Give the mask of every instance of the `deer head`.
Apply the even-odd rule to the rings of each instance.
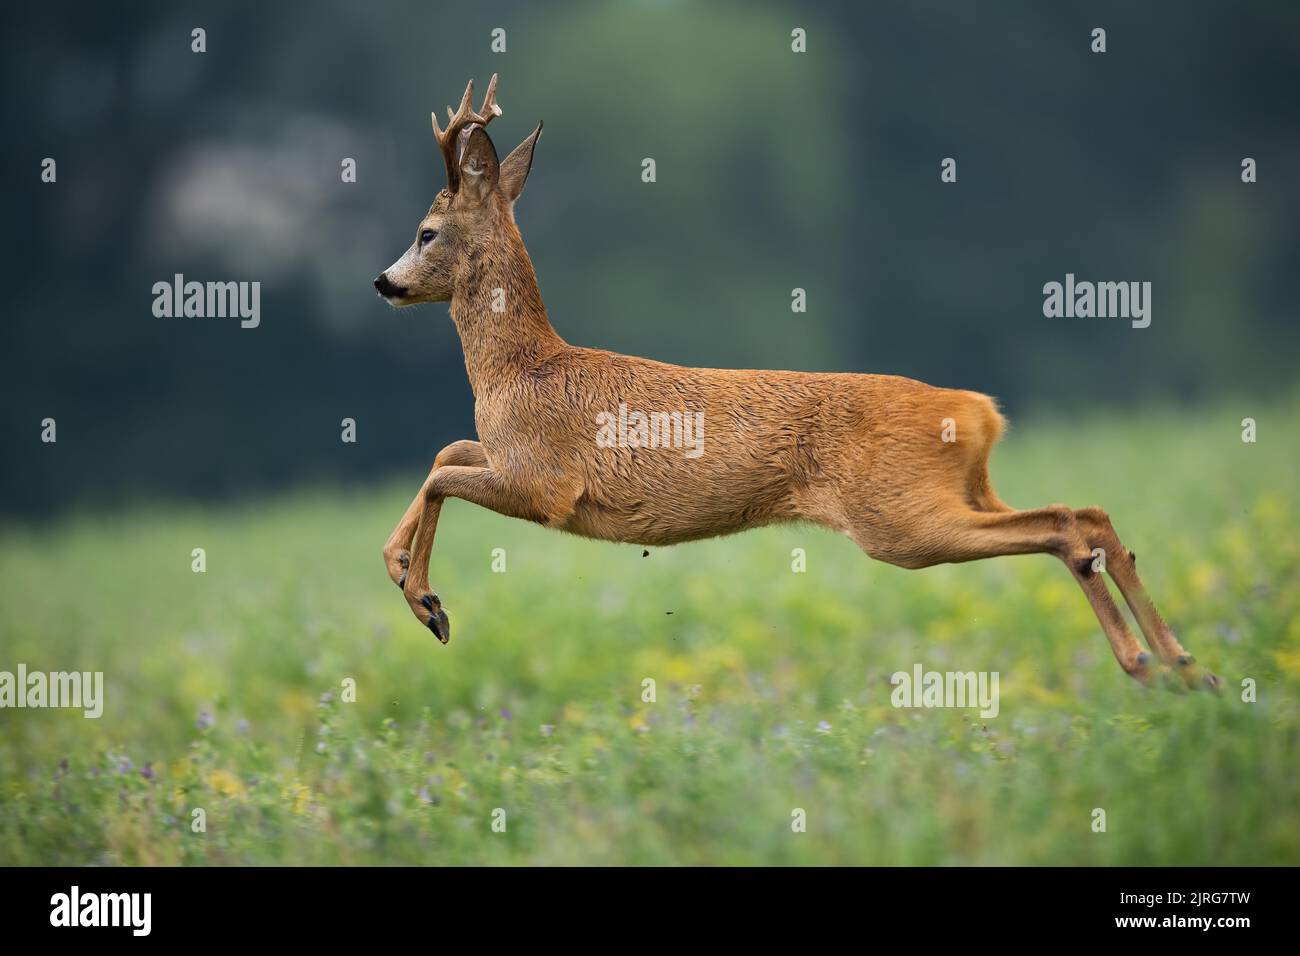
[[[446,166],[448,185],[438,195],[417,227],[415,241],[403,255],[373,281],[377,292],[393,306],[449,300],[466,281],[476,263],[492,256],[493,249],[518,234],[513,224],[513,204],[522,191],[532,164],[534,148],[542,130],[541,125],[501,162],[484,127],[503,112],[494,100],[498,77],[493,74],[481,109],[472,110],[473,81],[469,81],[458,110],[447,109],[449,119],[445,130],[439,127],[436,112],[431,124]]]

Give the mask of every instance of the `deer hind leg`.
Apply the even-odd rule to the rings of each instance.
[[[956,503],[950,510],[926,519],[927,532],[919,535],[914,530],[901,540],[893,540],[884,548],[873,544],[871,530],[852,535],[871,556],[905,567],[916,568],[945,563],[957,563],[1009,555],[1041,553],[1055,556],[1066,564],[1094,610],[1117,660],[1126,673],[1145,684],[1154,682],[1159,669],[1134,637],[1101,576],[1092,571],[1093,557],[1072,509],[1062,505],[1022,511],[1010,510],[978,511]]]
[[[1206,688],[1218,691],[1220,684],[1218,677],[1198,666],[1193,656],[1186,651],[1156,608],[1136,572],[1136,555],[1122,544],[1106,512],[1096,506],[1075,511],[1075,515],[1089,548],[1103,550],[1106,571],[1116,583],[1152,649],[1193,689]]]

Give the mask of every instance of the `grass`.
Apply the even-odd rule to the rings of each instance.
[[[1186,643],[1227,685],[1221,697],[1142,690],[1122,674],[1069,574],[1050,558],[1028,557],[909,572],[870,562],[848,541],[817,529],[791,526],[642,554],[642,548],[580,541],[450,501],[444,509],[432,577],[453,618],[452,644],[443,648],[412,617],[383,570],[378,549],[424,475],[381,490],[309,492],[217,511],[182,506],[67,519],[53,526],[8,528],[0,545],[0,669],[104,671],[107,702],[98,721],[68,710],[0,710],[0,864],[1295,864],[1300,858],[1300,557],[1295,472],[1300,402],[1101,419],[1080,426],[1046,421],[1013,430],[994,459],[994,482],[1013,504],[1103,504],[1136,552],[1149,588]],[[984,721],[974,710],[893,708],[889,675],[919,663],[929,669],[1000,672],[1000,715]],[[1244,415],[1260,420],[1258,444],[1239,441]],[[191,550],[205,548],[207,572],[191,571]],[[806,572],[791,572],[794,548],[806,551]],[[796,807],[806,813],[806,833],[791,829]],[[1254,680],[1257,700],[1243,701],[1242,680]],[[656,681],[656,701],[643,701],[644,679]],[[1094,809],[1105,810],[1106,832],[1094,832]],[[344,701],[344,679],[355,680],[356,702]],[[203,809],[206,830],[194,832],[194,809]]]

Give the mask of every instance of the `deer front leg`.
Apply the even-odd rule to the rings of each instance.
[[[423,509],[410,548],[410,566],[404,580],[403,593],[413,614],[445,644],[449,641],[449,622],[440,600],[428,585],[428,567],[442,501],[449,497],[460,498],[501,514],[553,526],[561,525],[572,512],[574,497],[566,497],[553,492],[525,488],[490,467],[440,465],[433,470],[422,489]]]
[[[404,587],[410,560],[410,547],[422,517],[427,501],[423,486],[397,524],[383,549],[384,561],[390,577],[399,588]],[[461,440],[444,447],[436,456],[430,474],[442,465],[452,464],[485,467],[489,463],[479,441]]]

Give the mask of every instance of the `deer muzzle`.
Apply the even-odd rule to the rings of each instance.
[[[404,297],[408,291],[406,287],[400,286],[392,282],[385,271],[381,273],[374,281],[374,285],[379,295],[387,299],[398,298]]]

